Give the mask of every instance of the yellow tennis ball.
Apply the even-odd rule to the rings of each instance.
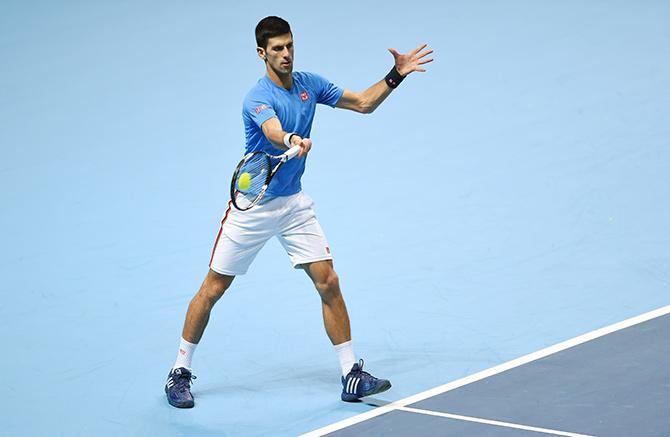
[[[249,173],[245,172],[240,175],[238,182],[238,186],[241,191],[245,191],[249,189],[251,184],[251,177]]]

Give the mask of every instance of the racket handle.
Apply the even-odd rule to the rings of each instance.
[[[297,145],[293,146],[287,151],[283,154],[286,156],[286,160],[289,160],[293,158],[298,155],[298,154],[302,148],[301,146]]]

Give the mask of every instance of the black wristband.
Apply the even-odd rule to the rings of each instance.
[[[394,89],[404,80],[405,76],[400,75],[395,66],[394,66],[389,73],[385,76],[385,81],[390,88]]]

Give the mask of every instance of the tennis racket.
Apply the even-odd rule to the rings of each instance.
[[[248,210],[261,201],[271,181],[274,176],[284,163],[298,155],[301,146],[297,145],[292,147],[283,154],[278,156],[273,156],[261,151],[251,152],[244,157],[237,166],[232,178],[230,189],[231,200],[233,205],[239,210],[244,211]]]

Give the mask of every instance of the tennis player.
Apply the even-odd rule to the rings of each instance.
[[[210,261],[210,270],[188,308],[176,361],[170,372],[165,386],[168,402],[175,407],[190,408],[195,404],[189,388],[193,377],[191,367],[192,357],[208,322],[212,308],[230,286],[236,276],[245,274],[258,252],[270,238],[277,237],[285,249],[294,267],[303,269],[313,282],[321,298],[325,329],[339,359],[342,373],[341,400],[350,402],[390,389],[389,380],[376,378],[363,370],[363,360],[356,361],[350,333],[350,323],[327,240],[314,212],[312,199],[301,191],[301,177],[305,169],[306,156],[312,147],[310,133],[317,103],[364,113],[372,113],[408,75],[415,71],[424,72],[422,65],[432,61],[425,44],[405,54],[389,49],[395,60],[394,66],[386,77],[360,93],[340,88],[317,74],[293,71],[294,53],[293,36],[288,22],[278,17],[270,16],[260,21],[256,28],[257,54],[265,65],[266,73],[248,93],[243,104],[243,117],[246,139],[246,153],[261,150],[275,156],[295,145],[302,146],[299,155],[285,164],[274,177],[262,202],[248,211],[239,211],[228,204]]]

